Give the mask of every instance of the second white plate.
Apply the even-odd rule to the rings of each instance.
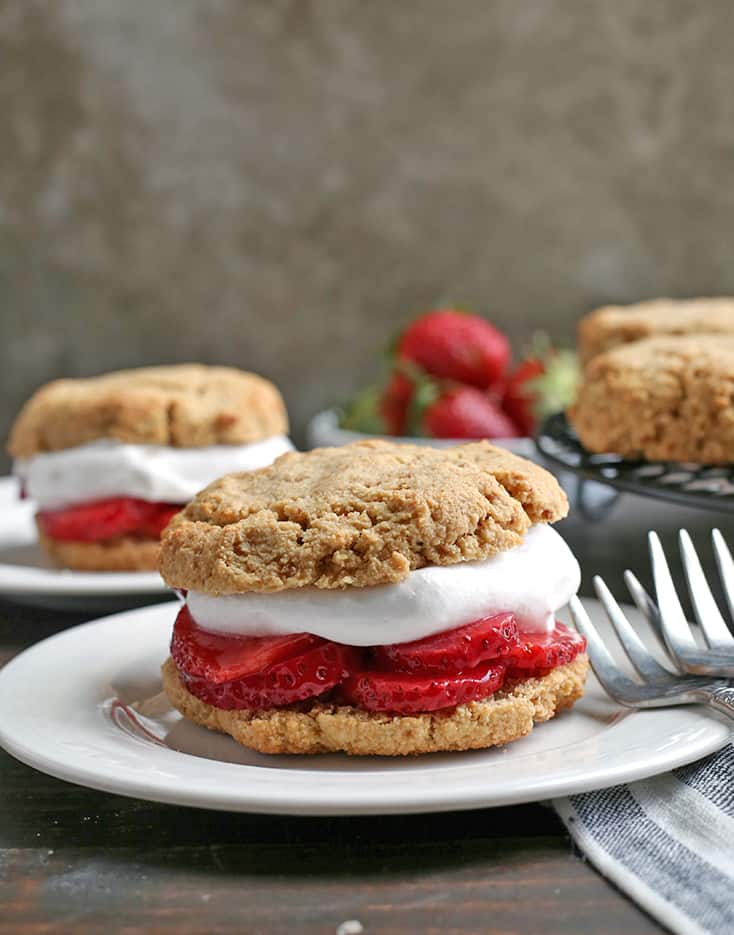
[[[151,600],[157,596],[164,598],[171,594],[157,572],[81,572],[55,568],[44,555],[38,543],[34,519],[35,507],[32,502],[19,500],[17,481],[11,477],[0,478],[0,594],[22,603],[41,607],[73,610],[112,611]]]
[[[0,671],[0,744],[20,760],[54,776],[97,789],[156,801],[227,810],[315,815],[381,814],[438,811],[515,804],[571,794],[646,777],[685,764],[716,750],[728,741],[729,726],[698,707],[634,711],[614,705],[591,676],[586,694],[575,707],[503,749],[396,759],[336,756],[270,757],[251,752],[232,741],[183,720],[161,693],[159,666],[166,656],[176,607],[160,605],[113,616],[65,631],[25,651]],[[603,634],[609,630],[597,603],[585,602]]]

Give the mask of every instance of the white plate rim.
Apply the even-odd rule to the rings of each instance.
[[[642,718],[666,722],[661,716],[678,710],[680,719],[689,725],[687,743],[682,746],[671,733],[662,749],[653,750],[642,742],[634,763],[619,759],[612,765],[596,764],[579,773],[572,770],[550,779],[542,775],[527,777],[521,787],[496,789],[486,782],[487,767],[480,764],[441,765],[426,769],[427,782],[415,782],[421,772],[406,770],[397,790],[395,777],[403,775],[400,771],[378,768],[349,771],[272,768],[215,761],[142,742],[113,729],[99,709],[99,727],[90,739],[91,748],[74,763],[55,751],[52,755],[27,740],[36,735],[11,715],[13,705],[28,706],[35,667],[43,667],[65,642],[83,640],[85,647],[97,640],[116,643],[122,652],[134,642],[130,637],[136,627],[162,627],[174,619],[170,603],[118,614],[65,630],[25,650],[0,670],[0,745],[19,760],[57,778],[107,792],[164,803],[222,810],[301,815],[341,815],[437,812],[517,804],[575,794],[648,777],[684,765],[721,748],[729,739],[729,727],[714,717],[694,709],[661,709],[628,713],[606,729],[611,732]],[[121,765],[120,757],[147,764],[154,760],[152,773],[142,780],[138,769]],[[57,734],[69,726],[54,707],[44,715]],[[74,673],[66,672],[67,684],[84,676],[84,667]],[[379,778],[392,777],[391,790],[387,795]],[[114,766],[103,766],[107,754]],[[119,638],[123,628],[127,628],[126,639]]]

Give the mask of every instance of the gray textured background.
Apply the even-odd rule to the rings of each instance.
[[[497,319],[519,341],[538,324],[569,337],[578,314],[602,301],[734,291],[732,228],[734,145],[734,6],[727,0],[702,4],[675,0],[370,0],[0,0],[0,431],[35,385],[60,374],[89,374],[120,366],[193,359],[247,366],[273,377],[284,390],[299,439],[308,415],[374,375],[377,351],[400,323],[439,299],[461,302]]]

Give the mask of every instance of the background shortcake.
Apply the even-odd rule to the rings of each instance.
[[[373,441],[282,456],[267,469],[225,476],[197,495],[166,529],[162,539],[161,570],[166,583],[186,594],[174,627],[170,657],[163,666],[164,689],[173,705],[187,718],[265,753],[314,753],[343,750],[351,754],[397,755],[488,747],[517,739],[581,696],[588,666],[583,638],[555,622],[555,613],[578,590],[579,567],[563,539],[548,525],[567,514],[567,499],[554,478],[541,468],[484,441],[444,450]]]
[[[611,306],[598,309],[581,319],[578,326],[579,350],[585,366],[575,402],[567,410],[568,418],[584,447],[593,453],[613,453],[630,460],[675,461],[697,464],[731,464],[734,460],[734,300],[730,297],[677,300],[661,298],[628,306]]]
[[[94,378],[57,380],[39,389],[23,407],[11,430],[8,449],[25,493],[37,503],[36,521],[42,546],[57,563],[76,570],[155,570],[157,563],[160,533],[172,516],[202,487],[227,471],[259,469],[290,448],[286,410],[280,393],[272,383],[256,375],[230,368],[192,364],[121,371]]]

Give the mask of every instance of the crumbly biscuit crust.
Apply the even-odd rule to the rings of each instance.
[[[266,754],[312,754],[342,751],[352,755],[402,756],[445,751],[458,751],[500,746],[527,735],[536,723],[548,720],[582,696],[588,668],[588,656],[580,655],[570,664],[551,671],[548,675],[509,685],[489,699],[440,712],[410,716],[396,716],[366,712],[352,707],[315,702],[295,706],[254,711],[227,711],[208,705],[189,693],[181,681],[170,657],[162,667],[164,690],[172,705],[188,719],[204,727],[227,734],[242,745]]]
[[[580,320],[578,327],[578,349],[583,362],[587,362],[597,355],[618,346],[654,336],[689,335],[693,336],[708,333],[734,334],[734,298],[722,297],[684,300],[662,298],[627,306],[608,306],[597,309]]]
[[[653,338],[616,348],[594,358],[587,366],[576,404],[569,411],[569,417],[585,448],[595,452],[614,452],[629,458],[684,461],[699,463],[725,463],[734,460],[734,336],[705,336]]]
[[[39,389],[22,408],[11,430],[7,451],[14,457],[30,457],[41,452],[58,451],[106,437],[128,443],[194,447],[222,444],[246,444],[288,432],[288,424],[284,403],[276,387],[263,377],[231,368],[186,364],[115,372],[94,378],[57,380]]]
[[[70,542],[54,540],[39,531],[39,541],[44,551],[58,566],[78,571],[155,571],[157,567],[160,544],[158,540],[148,540],[130,537],[122,537],[104,542]]]
[[[369,440],[341,447],[285,454],[260,471],[227,475],[203,490],[169,525],[163,535],[160,568],[167,585],[215,595],[251,591],[266,592],[309,586],[323,588],[364,587],[404,580],[411,570],[431,564],[444,565],[487,557],[519,545],[532,522],[551,522],[567,515],[567,498],[552,475],[536,465],[483,441],[446,450]]]

